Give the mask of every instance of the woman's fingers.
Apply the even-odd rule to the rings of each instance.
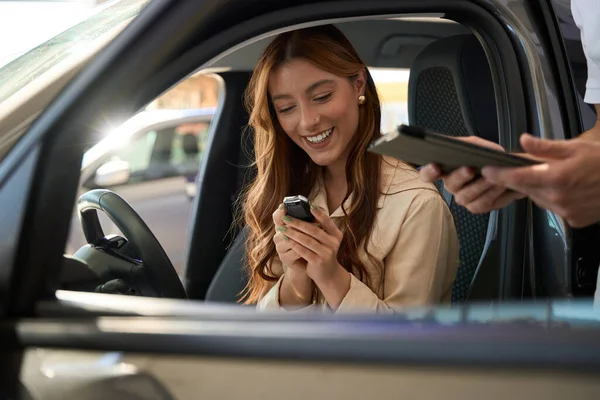
[[[280,204],[278,208],[273,212],[272,217],[275,226],[283,226],[284,224],[283,220],[282,219],[286,214],[286,213],[282,202],[282,204]]]

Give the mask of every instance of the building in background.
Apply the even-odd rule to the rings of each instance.
[[[198,108],[205,108],[216,107],[218,103],[220,92],[220,85],[218,79],[210,74],[198,73],[191,76],[166,92],[149,104],[146,109],[175,109]]]

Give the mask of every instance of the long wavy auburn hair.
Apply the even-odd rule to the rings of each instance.
[[[278,35],[266,48],[251,78],[245,94],[245,104],[250,115],[249,123],[254,135],[255,176],[240,198],[238,220],[248,227],[248,236],[245,245],[246,266],[249,277],[241,299],[246,304],[255,304],[278,278],[271,269],[271,263],[277,253],[272,239],[276,232],[271,215],[278,207],[285,196],[298,194],[308,196],[315,185],[322,167],[315,164],[304,151],[295,144],[281,128],[268,92],[269,77],[274,70],[289,60],[300,58],[307,60],[322,70],[348,79],[350,85],[363,69],[366,75],[365,102],[359,109],[359,123],[346,166],[347,185],[348,189],[342,204],[354,193],[348,208],[343,207],[345,217],[344,235],[338,254],[338,263],[368,285],[371,277],[359,255],[361,245],[374,265],[383,266],[367,251],[368,239],[372,233],[380,189],[380,156],[366,151],[370,143],[381,135],[380,128],[381,113],[380,103],[372,77],[352,45],[342,32],[331,24],[288,32]]]

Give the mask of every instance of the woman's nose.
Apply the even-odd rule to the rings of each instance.
[[[310,109],[310,106],[302,110],[301,121],[301,128],[307,131],[312,131],[319,124],[320,118],[319,114]]]

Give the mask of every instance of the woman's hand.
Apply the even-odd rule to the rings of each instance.
[[[279,208],[273,213],[273,219],[275,226],[276,232],[273,239],[275,244],[278,255],[281,261],[286,267],[286,269],[292,271],[298,275],[306,274],[306,263],[297,252],[292,249],[290,242],[285,234],[287,229],[283,220],[286,216],[286,213],[282,203]]]
[[[285,227],[284,235],[289,239],[289,243],[292,251],[306,261],[306,273],[320,289],[330,306],[334,309],[338,307],[348,291],[350,286],[350,274],[337,262],[337,255],[343,238],[343,234],[323,210],[311,205],[311,211],[320,227],[316,224],[296,219],[286,215],[282,217]]]
[[[276,231],[273,240],[275,244],[277,253],[286,270],[284,279],[281,286],[280,293],[280,304],[285,307],[286,305],[292,306],[305,305],[310,303],[312,299],[313,284],[306,271],[307,267],[307,262],[298,255],[291,247],[291,242],[285,234],[287,229],[282,219],[285,215],[285,210],[282,203],[279,208],[273,213],[273,219]]]

